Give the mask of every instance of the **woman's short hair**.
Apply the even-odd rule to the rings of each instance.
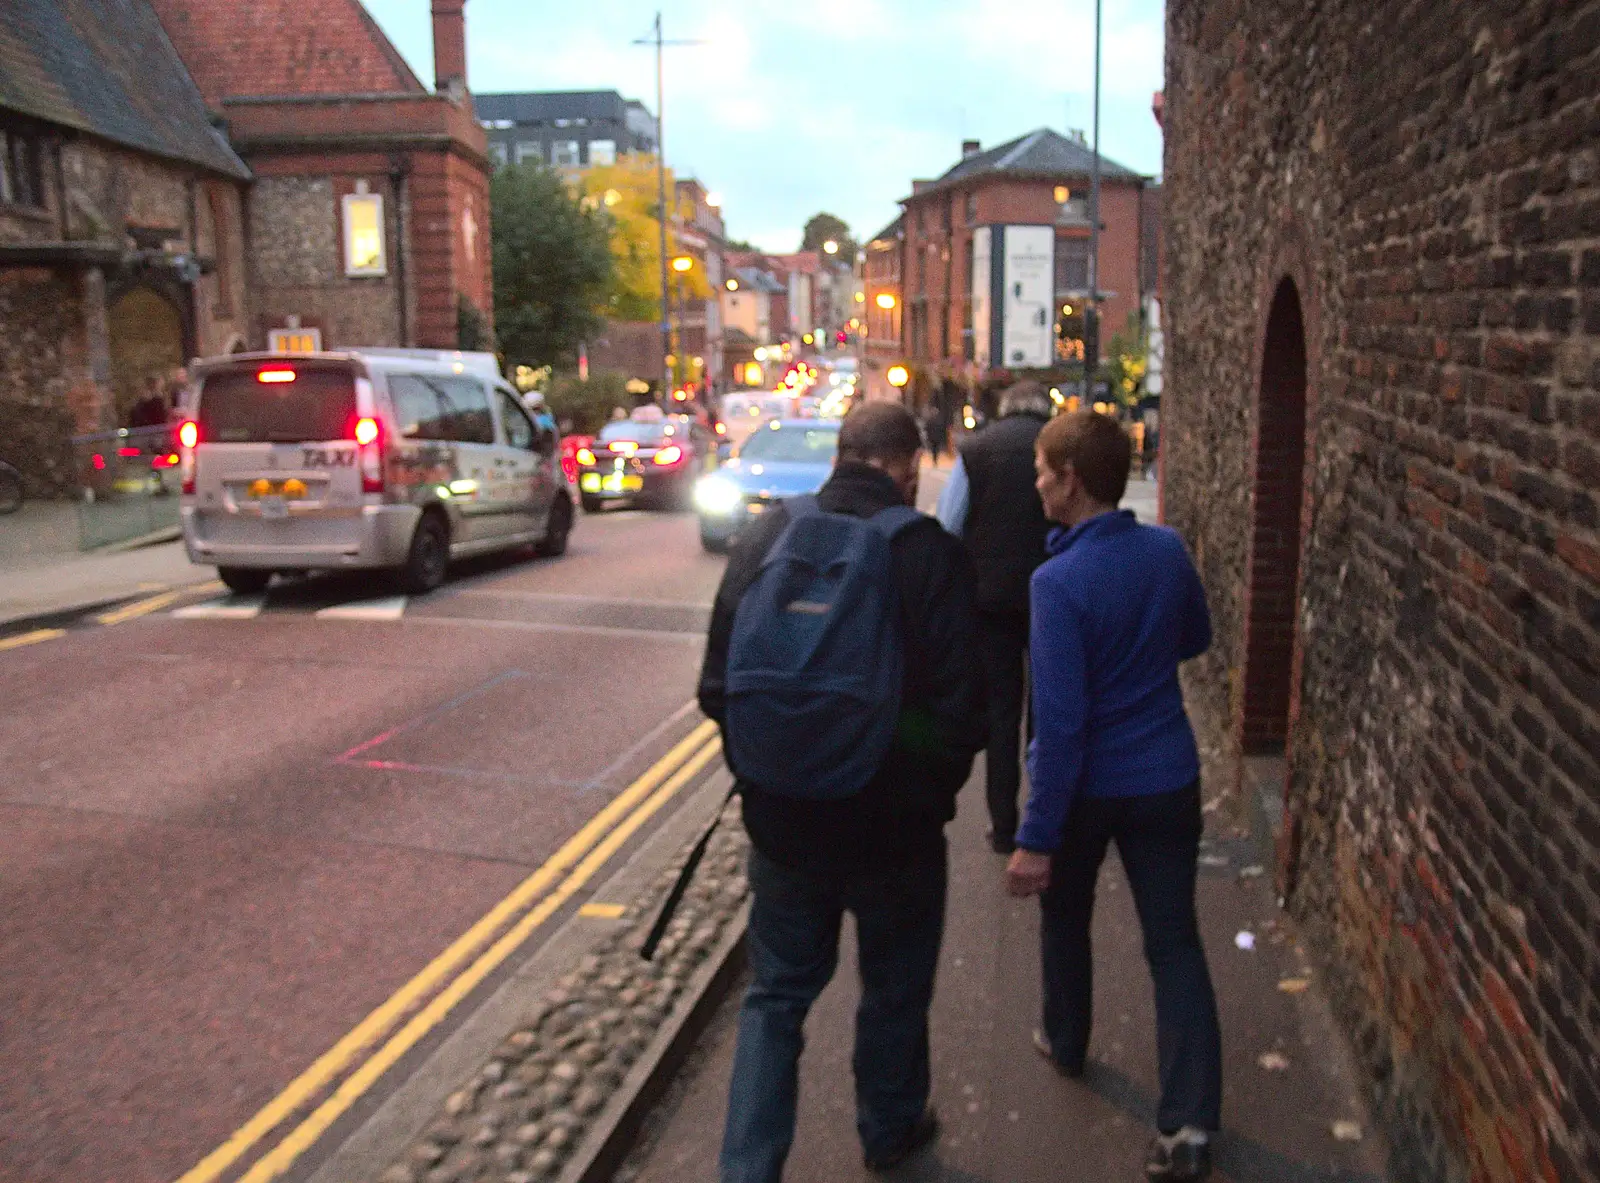
[[[1132,445],[1129,435],[1115,418],[1089,409],[1085,409],[1053,418],[1040,432],[1036,446],[1051,469],[1060,473],[1070,464],[1091,497],[1102,504],[1117,505],[1125,493],[1131,466]]]

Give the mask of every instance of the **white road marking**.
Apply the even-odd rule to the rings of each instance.
[[[491,587],[468,587],[457,590],[456,595],[519,599],[557,603],[574,603],[591,604],[606,607],[634,607],[701,610],[710,611],[714,606],[714,602],[682,601],[636,598],[603,597],[579,594],[545,592],[520,589],[498,589]]]
[[[264,607],[266,599],[265,595],[231,596],[187,606],[174,610],[171,615],[176,619],[250,619],[259,615]]]
[[[318,610],[313,614],[320,619],[337,619],[371,621],[390,621],[400,619],[406,610],[409,597],[401,595],[358,601],[332,606]]]

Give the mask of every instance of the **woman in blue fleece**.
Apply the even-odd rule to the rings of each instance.
[[[1146,1169],[1151,1180],[1203,1180],[1210,1172],[1209,1134],[1220,1125],[1221,1055],[1216,1003],[1195,916],[1196,867],[1202,824],[1197,747],[1182,701],[1177,665],[1207,650],[1212,634],[1202,585],[1179,536],[1169,528],[1139,524],[1131,512],[1116,510],[1130,473],[1131,441],[1113,418],[1085,411],[1056,418],[1043,429],[1036,445],[1037,486],[1048,517],[1059,525],[1050,538],[1048,560],[1032,575],[1030,646],[1035,736],[1029,750],[1030,793],[1007,874],[1012,895],[1041,895],[1043,1027],[1034,1033],[1034,1046],[1068,1077],[1083,1073],[1091,1025],[1092,971],[1090,928],[1097,876],[1109,843],[1114,839],[1135,900],[1155,987],[1161,1100]]]

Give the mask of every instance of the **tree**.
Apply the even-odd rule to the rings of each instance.
[[[846,262],[854,262],[858,247],[847,224],[840,218],[830,213],[822,212],[809,219],[804,226],[801,247],[802,251],[822,252],[826,242],[832,241],[838,244],[839,250],[834,257]]]
[[[601,322],[598,312],[614,273],[608,220],[595,211],[584,209],[556,174],[533,162],[497,169],[491,181],[492,248],[497,335],[509,361],[537,366],[573,363],[581,342],[595,335]]]
[[[1106,355],[1099,369],[1098,378],[1106,383],[1109,396],[1114,401],[1131,406],[1140,400],[1147,363],[1148,347],[1148,334],[1138,313],[1131,312],[1122,329],[1112,336],[1107,346]]]
[[[611,228],[610,244],[615,266],[612,283],[605,296],[605,315],[620,321],[661,321],[660,226],[658,215],[658,183],[654,157],[633,155],[618,159],[614,164],[586,168],[579,177],[581,206],[606,218]],[[710,290],[698,267],[681,279],[685,298],[708,299]],[[680,253],[678,242],[669,225],[668,258]],[[669,194],[676,192],[674,176],[668,171],[665,183]],[[670,275],[675,300],[679,277]],[[686,202],[679,215],[689,214]]]

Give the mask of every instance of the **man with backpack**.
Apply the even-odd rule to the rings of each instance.
[[[841,425],[835,471],[817,495],[774,506],[735,545],[716,599],[699,690],[701,708],[720,723],[752,845],[749,876],[753,898],[747,939],[752,981],[742,1008],[721,1162],[722,1183],[777,1183],[793,1138],[803,1023],[810,1007],[834,973],[842,915],[849,910],[857,919],[862,990],[854,1058],[858,1127],[867,1168],[886,1171],[935,1138],[938,1127],[929,1098],[928,1014],[943,929],[946,882],[945,826],[985,735],[970,566],[959,542],[914,509],[922,444],[914,418],[897,403],[863,403]]]

